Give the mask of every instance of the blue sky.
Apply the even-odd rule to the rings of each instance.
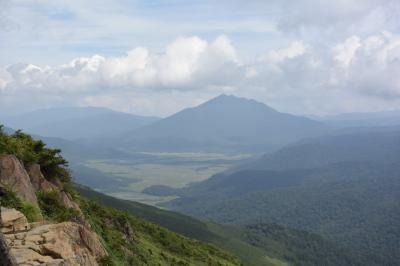
[[[0,0],[0,111],[6,113],[31,110],[43,107],[92,105],[103,106],[134,113],[165,116],[186,107],[193,106],[222,93],[254,98],[283,111],[300,114],[328,114],[355,111],[375,111],[400,108],[400,81],[397,74],[400,70],[400,29],[399,25],[400,5],[398,1],[358,0],[321,1],[317,0],[290,1],[286,0],[155,1],[96,1]]]
[[[3,22],[9,30],[4,30],[0,33],[5,41],[1,47],[3,52],[2,57],[3,64],[11,64],[17,61],[33,61],[37,63],[61,63],[64,58],[101,53],[105,55],[119,55],[136,46],[145,46],[161,53],[167,44],[179,36],[197,36],[207,39],[212,39],[222,34],[228,34],[245,56],[254,56],[257,50],[264,50],[275,43],[274,35],[279,34],[274,30],[273,11],[247,7],[243,4],[226,1],[83,1],[79,4],[68,3],[72,1],[22,1],[8,2],[3,0],[6,7]]]

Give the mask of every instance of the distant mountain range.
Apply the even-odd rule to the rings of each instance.
[[[328,127],[322,123],[303,117],[281,113],[257,101],[225,95],[221,95],[196,107],[186,109],[169,117],[128,133],[121,137],[119,145],[136,150],[188,151],[262,151],[274,149],[283,145],[302,138],[319,135],[327,131]]]
[[[397,162],[400,157],[400,128],[393,127],[391,132],[388,128],[385,130],[377,131],[373,128],[369,131],[364,131],[335,135],[328,135],[310,139],[303,140],[272,153],[265,154],[262,158],[245,165],[237,167],[243,169],[268,170],[277,170],[298,169],[315,168],[324,166],[335,163],[351,161],[355,161],[359,162],[363,161],[389,163]]]
[[[119,112],[104,108],[88,107],[70,107],[68,108],[59,108],[43,109],[9,117],[3,118],[3,123],[10,127],[17,129],[22,129],[27,132],[46,137],[55,137],[70,140],[88,139],[104,137],[114,137],[125,132],[130,131],[157,121],[160,118],[139,116],[125,113]]]
[[[226,95],[221,95],[196,107],[185,109],[169,117],[163,119],[139,116],[118,112],[103,108],[96,108],[92,107],[43,109],[20,115],[3,118],[3,124],[16,129],[21,129],[32,134],[48,137],[59,138],[79,142],[79,144],[96,147],[110,147],[129,151],[163,151],[234,152],[238,151],[257,152],[276,149],[288,143],[307,137],[320,135],[328,131],[329,127],[323,123],[299,116],[279,112],[257,101]]]
[[[391,110],[393,111],[370,112],[356,113],[358,112],[350,113],[346,113],[335,115],[326,116],[320,117],[314,117],[312,118],[335,127],[368,127],[375,126],[373,127],[394,126],[400,126],[400,110]]]
[[[376,127],[398,125],[400,130],[400,112],[364,113],[355,113],[312,119],[279,112],[262,103],[252,100],[226,95],[221,95],[195,107],[185,109],[164,119],[140,116],[119,112],[104,108],[88,107],[77,107],[42,109],[19,115],[3,117],[2,123],[15,129],[22,129],[27,132],[44,137],[58,138],[78,142],[78,145],[117,149],[128,151],[167,151],[178,152],[182,151],[209,152],[262,152],[275,150],[304,138],[314,137],[337,131],[361,131],[370,126]]]

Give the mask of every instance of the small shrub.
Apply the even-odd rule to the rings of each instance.
[[[45,218],[52,221],[61,222],[70,220],[73,218],[79,217],[79,213],[77,210],[63,206],[60,200],[59,195],[56,191],[50,192],[44,192],[42,191],[37,193],[38,200],[40,208],[42,211]]]
[[[1,186],[2,194],[0,198],[0,205],[4,207],[10,208],[14,208],[19,210],[22,209],[22,201],[19,197],[18,199],[16,192],[11,189],[12,188],[5,186]]]
[[[28,202],[26,202],[22,200],[18,197],[16,192],[14,191],[9,187],[1,187],[2,193],[1,197],[0,198],[0,205],[4,207],[11,208],[13,208],[22,212],[26,217],[29,222],[39,221],[42,217],[40,209],[36,206]]]
[[[99,265],[104,266],[117,266],[117,264],[113,261],[111,257],[107,256],[108,257],[103,258],[99,261]]]
[[[0,124],[0,154],[12,154],[22,161],[26,167],[34,163],[38,163],[41,167],[41,169],[46,179],[50,180],[54,179],[58,179],[64,183],[71,183],[71,176],[68,170],[68,163],[61,155],[61,150],[55,149],[47,148],[45,143],[40,140],[35,140],[30,135],[26,134],[19,130],[10,135],[6,134],[3,130],[3,128]]]
[[[36,206],[32,204],[27,202],[23,202],[20,210],[26,217],[29,222],[33,222],[41,220],[42,217],[40,209]]]

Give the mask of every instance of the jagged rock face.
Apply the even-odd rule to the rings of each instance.
[[[107,256],[107,253],[103,247],[97,235],[89,229],[82,225],[74,222],[65,222],[56,224],[46,224],[35,227],[32,229],[24,232],[8,233],[4,234],[7,244],[10,249],[10,253],[15,259],[18,265],[67,265],[65,266],[79,265],[96,266],[101,258]]]
[[[47,181],[44,177],[41,171],[40,166],[39,164],[32,164],[29,168],[29,175],[31,183],[35,190],[36,191],[41,191],[48,192],[57,191],[59,195],[61,203],[66,207],[68,208],[72,208],[78,210],[81,214],[81,211],[78,205],[73,200],[69,194],[62,190],[64,189],[63,185],[59,180],[55,180],[52,182]]]
[[[13,155],[0,155],[0,185],[11,187],[18,195],[22,199],[35,205],[38,205],[36,194],[36,192],[41,191],[48,192],[57,191],[61,202],[66,208],[73,208],[81,212],[79,206],[74,202],[69,194],[64,191],[63,184],[57,180],[50,182],[45,179],[41,171],[39,164],[33,164],[29,167],[29,171],[27,172],[20,161]]]
[[[82,215],[81,223],[73,222],[67,222],[52,224],[45,221],[41,221],[29,224],[25,216],[20,212],[14,209],[0,208],[0,231],[4,234],[6,253],[10,260],[15,260],[17,265],[38,265],[55,266],[59,265],[70,266],[80,265],[95,266],[100,259],[107,256],[107,252],[102,245],[98,236],[92,231]],[[37,205],[36,192],[56,192],[59,196],[60,202],[66,207],[75,209],[82,213],[78,205],[64,189],[64,184],[57,179],[50,181],[46,180],[41,171],[39,164],[29,165],[28,173],[21,162],[14,155],[0,155],[0,187],[11,187],[21,199]],[[0,240],[4,239],[0,233]],[[6,193],[5,189],[2,193]]]
[[[21,162],[13,155],[0,155],[0,185],[9,186],[18,193],[18,196],[22,198],[22,199],[35,205],[38,205],[36,196],[35,191],[31,183],[30,178],[23,166]]]
[[[14,209],[0,208],[0,243],[7,243],[1,247],[5,250],[0,255],[7,254],[9,260],[0,259],[0,265],[4,261],[16,261],[8,265],[22,265],[69,266],[82,265],[93,266],[98,265],[98,261],[108,254],[102,245],[98,236],[92,231],[82,215],[81,223],[73,222],[67,222],[52,224],[45,221],[41,221],[29,224],[25,216],[20,212]],[[58,180],[50,181],[46,180],[40,169],[40,165],[36,164],[30,165],[27,173],[22,163],[13,155],[0,155],[0,187],[6,188],[10,187],[16,192],[18,197],[33,204],[38,205],[36,193],[40,191],[47,192],[56,192],[59,196],[60,202],[66,207],[75,209],[82,213],[78,205],[64,189],[63,183]],[[0,190],[0,193],[6,193],[6,190]]]
[[[40,165],[38,164],[33,164],[29,167],[28,171],[31,183],[35,190],[36,191],[41,191],[48,192],[55,191],[57,188],[51,183],[45,179],[41,171]]]

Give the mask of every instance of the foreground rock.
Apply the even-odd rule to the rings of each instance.
[[[74,222],[64,222],[56,224],[46,224],[36,225],[33,229],[15,232],[15,231],[5,230],[4,238],[9,248],[9,252],[16,261],[17,265],[45,265],[49,266],[64,265],[68,266],[79,265],[96,266],[101,258],[107,256],[107,253],[103,247],[97,235],[85,226]],[[18,220],[17,224],[22,224],[19,222],[25,218],[20,212],[15,210],[5,209],[6,223],[7,227],[2,226],[2,230],[17,225],[12,223]]]
[[[1,190],[0,197],[5,195],[8,190],[15,192],[18,198],[39,208],[36,193],[56,193],[62,206],[77,210],[81,215],[76,222],[48,223],[44,220],[29,224],[25,215],[16,209],[0,208],[0,266],[4,265],[11,266],[20,265],[73,266],[78,265],[97,266],[99,260],[108,255],[99,238],[90,228],[89,224],[85,220],[79,206],[64,189],[64,184],[57,179],[48,180],[44,177],[38,164],[31,164],[26,171],[24,165],[13,155],[0,155],[0,186]]]
[[[14,209],[9,209],[1,207],[0,219],[1,223],[1,232],[4,233],[13,233],[23,231],[27,231],[30,227],[30,226],[26,217],[20,212]]]

